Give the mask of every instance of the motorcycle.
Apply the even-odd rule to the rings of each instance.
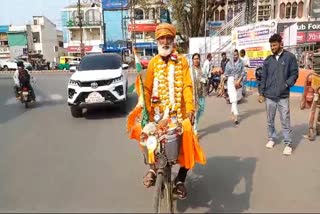
[[[22,102],[25,106],[25,108],[28,108],[29,107],[29,103],[30,103],[32,99],[31,95],[31,91],[28,87],[24,86],[22,86],[20,91],[19,92],[21,104]]]
[[[210,95],[214,90],[216,94],[221,80],[221,75],[219,74],[211,74],[208,78],[208,85],[207,89],[208,91],[208,95]]]

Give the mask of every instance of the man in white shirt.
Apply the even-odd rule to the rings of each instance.
[[[240,58],[242,61],[245,69],[245,73],[242,81],[242,94],[245,98],[246,92],[246,88],[247,74],[247,70],[250,66],[250,62],[248,56],[247,58],[246,53],[244,49],[243,49],[241,50],[240,51]]]
[[[210,52],[207,56],[207,58],[204,63],[203,65],[203,69],[202,69],[205,75],[208,76],[211,71],[212,64],[211,66],[212,56]]]

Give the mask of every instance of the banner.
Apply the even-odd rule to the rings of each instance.
[[[235,46],[239,51],[243,48],[246,52],[247,57],[248,55],[250,67],[256,67],[262,65],[265,58],[271,54],[269,40],[270,37],[277,32],[277,22],[274,20],[270,20],[268,21],[260,22],[239,27],[235,28],[232,32],[232,41]]]
[[[128,8],[128,0],[102,0],[102,9],[105,10],[119,10],[123,9]]]

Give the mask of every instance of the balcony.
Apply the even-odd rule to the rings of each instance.
[[[84,21],[86,20],[82,21],[82,27],[86,28],[87,27],[99,27],[99,29],[102,25],[102,21]],[[79,22],[77,21],[69,20],[66,24],[67,27],[70,28],[79,28]]]
[[[9,47],[7,46],[0,46],[0,54],[3,54],[10,53]]]

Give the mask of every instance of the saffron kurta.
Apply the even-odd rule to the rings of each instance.
[[[204,153],[200,147],[197,137],[194,135],[192,126],[189,119],[187,118],[187,114],[195,111],[195,108],[193,100],[193,86],[188,63],[185,57],[179,54],[175,62],[175,69],[182,69],[183,79],[182,77],[183,85],[182,90],[181,111],[183,120],[182,123],[183,129],[182,144],[178,161],[179,164],[189,169],[193,167],[196,162],[203,164],[206,162]],[[152,95],[153,91],[154,75],[156,69],[159,64],[163,65],[164,72],[169,72],[169,66],[163,62],[161,56],[157,55],[150,61],[148,67],[144,83],[145,100],[148,111],[150,116],[150,120],[153,121],[154,113],[154,109],[151,104]]]

